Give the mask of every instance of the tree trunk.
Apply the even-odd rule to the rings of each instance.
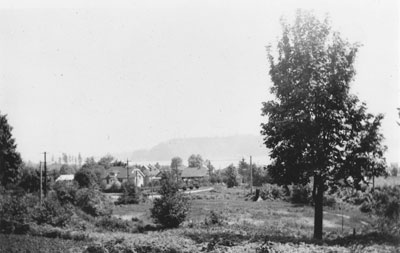
[[[324,190],[323,183],[320,177],[318,176],[319,177],[314,177],[314,188],[316,192],[315,191],[314,200],[315,211],[314,218],[314,239],[322,240],[323,224],[323,194]]]

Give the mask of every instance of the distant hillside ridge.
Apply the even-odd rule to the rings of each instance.
[[[220,137],[210,137],[188,138],[172,139],[157,145],[148,150],[137,150],[129,155],[129,159],[140,161],[164,161],[169,160],[173,157],[178,156],[185,160],[192,154],[200,154],[205,159],[223,159],[235,157],[250,156],[248,155],[259,156],[267,156],[268,152],[263,142],[262,136],[250,135],[234,135],[236,136]]]

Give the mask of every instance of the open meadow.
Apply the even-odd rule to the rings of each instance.
[[[0,235],[2,243],[0,247],[0,252],[108,252],[102,249],[121,250],[109,252],[399,252],[399,241],[393,237],[384,237],[373,229],[373,217],[360,211],[354,206],[343,204],[324,208],[324,241],[312,240],[314,211],[312,206],[292,203],[280,200],[266,200],[252,201],[249,188],[227,188],[223,186],[215,186],[211,191],[188,194],[191,204],[190,211],[187,218],[179,228],[171,229],[161,229],[152,222],[150,211],[152,200],[146,200],[139,204],[121,205],[113,207],[113,216],[122,222],[126,221],[132,229],[126,231],[126,224],[116,226],[107,224],[101,229],[85,225],[79,230],[73,227],[46,232],[37,232],[36,236],[28,235]]]
[[[375,186],[393,186],[400,185],[400,176],[390,176],[388,177],[379,177],[375,179]]]

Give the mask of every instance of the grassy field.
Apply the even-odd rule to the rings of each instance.
[[[325,208],[324,217],[324,241],[316,241],[312,239],[314,210],[312,206],[302,205],[296,205],[283,201],[265,201],[255,202],[248,199],[249,190],[240,188],[229,189],[217,186],[214,190],[188,195],[191,199],[192,207],[186,221],[177,229],[149,231],[141,233],[106,232],[92,230],[86,231],[87,239],[80,241],[27,236],[9,235],[0,235],[0,252],[81,252],[89,245],[117,245],[120,249],[125,248],[134,249],[138,252],[266,252],[399,252],[399,242],[390,237],[383,237],[371,230],[372,217],[360,212],[356,207],[348,206],[344,208]],[[151,224],[150,209],[152,205],[151,200],[137,205],[129,205],[115,206],[113,216],[128,220],[139,220],[143,224]],[[211,211],[217,214],[220,223],[215,225],[209,225]]]
[[[390,176],[386,178],[382,177],[380,177],[375,179],[375,186],[389,186],[400,185],[400,176],[395,177],[391,176]]]
[[[49,238],[33,236],[25,235],[10,235],[0,234],[0,252],[9,253],[27,253],[29,252],[34,253],[38,252],[42,253],[65,252],[75,253],[82,252],[89,243],[89,242],[68,240],[56,238]]]
[[[362,237],[370,229],[371,217],[362,213],[356,208],[325,208],[324,217],[324,246],[312,239],[314,216],[314,211],[312,207],[303,205],[296,205],[283,201],[264,201],[256,202],[245,199],[249,190],[237,189],[228,189],[220,187],[213,191],[200,193],[191,195],[192,207],[188,218],[181,228],[165,231],[152,232],[138,240],[145,244],[157,240],[158,245],[162,241],[167,249],[171,243],[181,245],[182,252],[197,252],[211,248],[217,252],[241,252],[246,251],[253,252],[266,240],[273,242],[276,248],[281,247],[282,252],[293,250],[293,252],[318,252],[322,251],[345,252],[368,252],[368,250],[380,252],[390,252],[396,247],[390,242],[381,241],[376,243],[370,236]],[[133,217],[147,221],[151,221],[149,209],[152,203],[145,203],[141,205],[118,206],[114,212],[116,216],[129,219]],[[211,210],[218,213],[223,221],[223,225],[215,226],[207,226],[205,221],[209,218]],[[120,234],[127,242],[131,237]],[[363,243],[363,250],[356,250]],[[353,237],[353,231],[361,235]],[[300,244],[303,248],[299,249]]]

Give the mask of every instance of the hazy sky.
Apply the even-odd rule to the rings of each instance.
[[[363,43],[356,61],[357,74],[352,89],[373,113],[381,112],[385,114],[383,130],[388,148],[387,161],[400,161],[400,127],[396,124],[397,116],[396,108],[400,106],[399,63],[399,7],[395,1],[214,1],[145,1],[121,2],[110,7],[101,1],[93,5],[88,1],[67,1],[63,5],[50,1],[34,6],[27,1],[23,3],[6,2],[0,12],[0,111],[7,114],[20,151],[24,159],[39,161],[44,150],[57,157],[62,152],[77,155],[80,151],[84,156],[127,151],[149,147],[172,138],[214,136],[225,136],[237,134],[260,134],[261,102],[271,99],[269,92],[270,82],[265,46],[271,43],[275,46],[281,31],[279,20],[282,14],[290,20],[294,15],[296,8],[314,9],[318,16],[329,12],[333,28],[350,41]]]

